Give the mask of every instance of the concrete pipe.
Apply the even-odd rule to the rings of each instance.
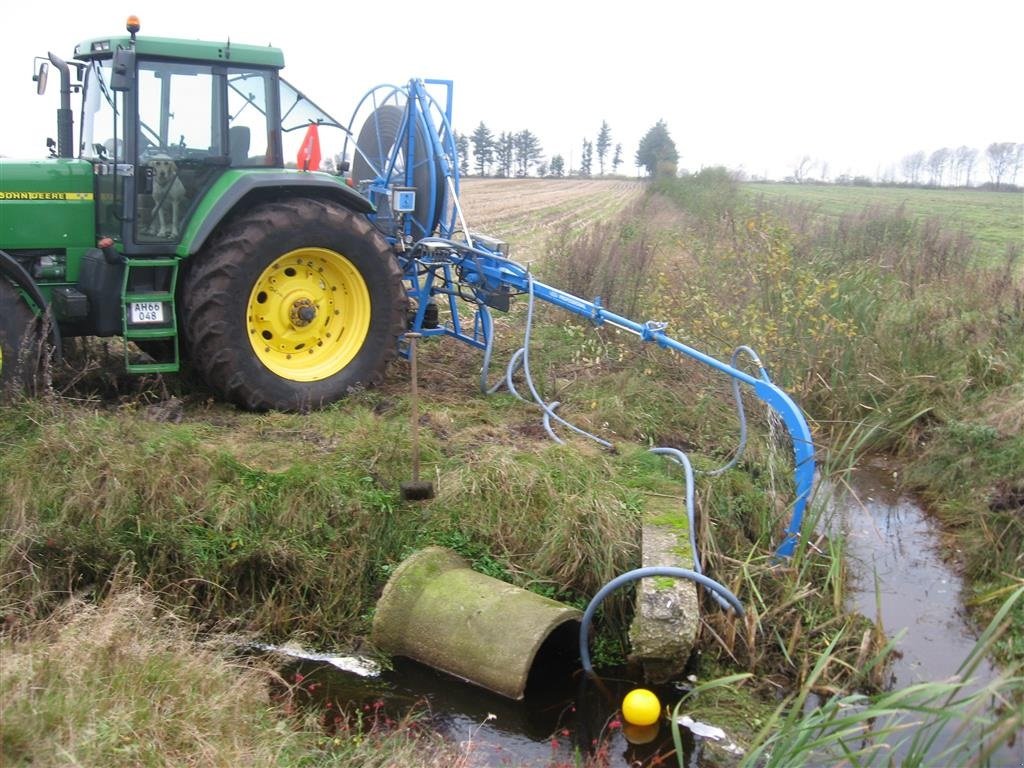
[[[377,605],[370,638],[377,648],[390,654],[408,657],[512,699],[522,699],[535,658],[545,641],[558,628],[570,622],[578,624],[583,614],[578,610],[472,570],[468,562],[453,552],[440,547],[427,547],[403,561],[390,578]]]

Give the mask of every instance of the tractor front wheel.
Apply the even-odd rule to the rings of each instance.
[[[36,387],[47,349],[43,332],[43,324],[7,279],[0,275],[0,400],[13,395],[32,392]]]
[[[319,408],[344,396],[354,387],[378,384],[388,362],[396,356],[398,337],[405,331],[406,303],[401,271],[388,245],[365,218],[332,202],[306,199],[260,204],[229,223],[188,269],[183,287],[182,302],[186,337],[193,366],[217,393],[249,410],[300,411]]]

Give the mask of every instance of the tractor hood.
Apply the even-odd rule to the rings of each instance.
[[[0,250],[59,246],[63,248],[94,245],[95,231],[92,165],[85,161],[62,159],[24,161],[0,159]]]

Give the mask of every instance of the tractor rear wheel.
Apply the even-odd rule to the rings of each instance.
[[[40,371],[47,352],[42,323],[8,280],[0,276],[0,400],[22,393],[31,393],[38,383]]]
[[[206,382],[222,396],[249,410],[301,411],[318,408],[342,397],[355,387],[379,383],[387,363],[397,355],[397,339],[405,331],[407,303],[400,268],[388,245],[365,218],[335,203],[308,198],[261,204],[231,221],[188,269],[183,286],[182,302],[186,337],[192,364]]]

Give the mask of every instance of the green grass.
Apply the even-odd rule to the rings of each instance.
[[[416,712],[399,722],[360,722],[346,718],[327,735],[317,717],[301,715],[296,704],[304,692],[284,683],[270,667],[232,659],[219,648],[205,646],[190,625],[167,610],[151,594],[130,586],[130,574],[122,573],[122,584],[109,599],[93,602],[70,600],[48,619],[0,637],[0,721],[0,761],[5,766],[70,766],[152,767],[327,766],[370,768],[397,765],[419,768],[465,765],[466,754],[416,725]],[[279,693],[272,702],[266,693],[272,684]]]
[[[962,229],[977,241],[979,259],[986,263],[998,263],[1004,256],[1008,246],[1024,247],[1024,193],[957,189],[931,189],[888,187],[868,187],[813,184],[782,184],[746,183],[740,187],[750,200],[761,198],[768,202],[784,201],[808,206],[816,214],[837,219],[843,216],[861,213],[864,209],[874,207],[896,208],[901,206],[911,218],[921,220],[934,218],[942,221],[944,227],[954,231]]]

